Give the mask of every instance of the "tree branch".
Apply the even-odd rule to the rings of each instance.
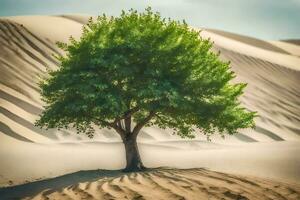
[[[143,128],[143,126],[147,124],[152,118],[155,114],[155,111],[150,111],[149,115],[146,117],[139,123],[135,126],[132,132],[133,136],[136,137],[141,129]]]
[[[110,127],[114,129],[120,136],[122,139],[125,139],[125,132],[122,128],[117,125],[117,121],[115,119],[115,121],[111,123],[103,120],[97,119],[96,120],[100,122],[104,125],[108,127]]]
[[[104,125],[108,127],[110,127],[116,130],[116,131],[120,136],[123,140],[126,136],[126,133],[130,133],[131,131],[131,117],[133,113],[137,112],[140,108],[137,106],[127,111],[123,116],[115,118],[116,119],[112,122],[108,122],[104,120],[99,119],[95,119],[100,122]],[[121,119],[122,120],[124,119],[125,128],[123,128]]]
[[[123,130],[122,125],[120,120],[118,121],[117,121],[115,125],[119,128]]]
[[[124,116],[118,117],[115,119],[115,123],[117,123],[120,128],[128,133],[131,132],[131,122],[132,114],[133,114],[139,110],[140,108],[137,106],[131,109],[124,113],[126,114],[122,115]],[[124,129],[122,125],[122,120],[124,120],[124,127],[125,125]]]
[[[128,117],[124,119],[125,123],[125,129],[127,133],[131,132],[131,116],[128,116]]]
[[[139,110],[140,109],[137,105],[137,107],[135,107],[125,112],[124,115],[120,116],[122,117],[117,117],[115,120],[115,122],[119,121],[126,118],[130,116]]]

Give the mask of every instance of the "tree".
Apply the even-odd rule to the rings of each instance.
[[[224,62],[219,59],[219,54],[211,52],[212,42],[199,36],[199,31],[190,29],[186,23],[163,18],[157,13],[152,13],[151,8],[147,8],[143,14],[131,9],[128,13],[123,11],[120,17],[113,17],[99,16],[94,22],[91,18],[88,24],[84,26],[82,37],[78,41],[71,37],[69,44],[63,43],[58,43],[59,47],[66,51],[66,55],[56,57],[60,64],[58,70],[50,71],[48,77],[41,81],[40,85],[42,98],[47,104],[36,125],[49,128],[62,128],[75,127],[79,133],[83,132],[92,137],[94,133],[94,127],[114,129],[120,136],[125,146],[127,164],[125,170],[130,171],[140,170],[144,168],[140,157],[136,140],[141,129],[145,126],[156,125],[161,128],[170,128],[181,137],[194,138],[195,129],[199,129],[208,136],[216,132],[222,135],[236,133],[239,128],[254,127],[255,112],[248,111],[240,105],[238,98],[247,84],[242,83],[234,84],[229,82],[236,76],[230,71],[229,62]]]

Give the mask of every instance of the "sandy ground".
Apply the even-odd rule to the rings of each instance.
[[[192,195],[198,195],[204,199],[255,199],[259,196],[263,199],[299,199],[300,168],[300,56],[299,46],[282,41],[265,41],[216,30],[202,30],[201,35],[214,41],[214,51],[220,51],[222,59],[231,61],[232,70],[238,75],[235,81],[249,83],[241,100],[248,109],[258,111],[260,116],[256,120],[257,127],[253,130],[241,130],[239,134],[222,139],[216,134],[209,143],[199,132],[195,140],[183,140],[170,134],[169,130],[162,130],[155,127],[145,128],[139,138],[139,146],[144,163],[149,167],[194,168],[205,168],[217,171],[236,174],[233,179],[230,175],[200,169],[188,170],[163,169],[153,172],[125,175],[114,172],[107,172],[107,176],[111,173],[116,175],[105,180],[100,177],[92,182],[88,179],[63,185],[55,191],[41,192],[52,187],[38,182],[0,190],[0,198],[4,190],[13,195],[19,188],[37,192],[29,196],[44,199],[48,196],[52,199],[73,197],[79,199],[89,195],[102,194],[104,199],[112,197],[120,199],[124,197],[146,199],[152,194],[153,188],[157,188],[157,199],[195,199]],[[85,136],[74,134],[73,130],[42,130],[32,125],[42,110],[43,104],[40,99],[37,84],[39,77],[45,75],[47,69],[56,69],[58,62],[50,55],[63,53],[55,46],[55,41],[66,41],[70,35],[79,38],[83,25],[89,16],[69,15],[61,16],[27,16],[0,18],[0,78],[0,186],[12,186],[34,181],[47,179],[82,170],[108,169],[117,170],[125,166],[124,149],[117,135],[107,130],[99,130],[92,141]],[[256,184],[241,181],[238,177]],[[55,178],[63,183],[68,180]],[[208,173],[215,178],[207,178]],[[89,170],[87,178],[93,172]]]
[[[289,184],[253,177],[238,176],[229,174],[211,171],[204,169],[184,169],[184,170],[168,168],[158,168],[143,172],[129,173],[123,173],[119,171],[96,170],[92,171],[83,171],[44,181],[39,181],[14,188],[14,193],[9,193],[9,189],[5,192],[0,190],[0,194],[6,198],[15,198],[21,195],[26,199],[60,199],[65,200],[76,199],[96,199],[100,200],[117,199],[145,199],[172,200],[176,199],[181,200],[185,199],[190,200],[197,200],[201,199],[218,200],[222,199],[226,200],[233,199],[246,200],[251,199],[255,200],[259,199],[262,200],[277,199],[284,200],[289,199],[298,200],[300,197],[300,186]],[[35,194],[38,191],[42,191]]]

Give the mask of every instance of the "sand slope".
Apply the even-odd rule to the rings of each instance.
[[[232,70],[237,74],[236,82],[247,82],[248,86],[241,101],[248,109],[258,111],[260,116],[256,119],[256,130],[241,130],[239,134],[228,137],[224,140],[217,136],[212,137],[213,143],[206,142],[204,137],[199,133],[194,141],[186,141],[170,134],[170,130],[162,130],[156,127],[145,128],[139,138],[139,144],[145,164],[150,167],[168,166],[180,168],[205,167],[215,170],[241,174],[253,175],[290,182],[300,183],[300,157],[300,124],[300,67],[299,46],[282,42],[270,42],[238,35],[221,31],[210,29],[202,31],[201,35],[214,41],[214,51],[220,51],[222,59],[231,61]],[[110,169],[121,169],[124,165],[124,154],[123,147],[118,136],[109,130],[98,130],[93,141],[82,135],[76,135],[73,130],[42,130],[32,125],[41,112],[43,104],[40,98],[37,84],[39,77],[43,77],[48,69],[55,69],[58,63],[51,54],[63,54],[55,45],[56,41],[67,41],[69,36],[79,37],[83,26],[90,16],[68,15],[60,16],[27,16],[0,18],[0,77],[0,186],[14,185],[41,178],[48,178],[80,170],[87,170],[99,168]]]
[[[33,134],[26,134],[30,131],[51,139],[62,140],[68,136],[74,139],[72,134],[68,131],[59,132],[55,130],[43,131],[32,126],[43,106],[39,96],[37,84],[39,77],[44,75],[47,69],[55,69],[58,63],[51,54],[62,54],[55,45],[55,41],[66,41],[71,34],[76,38],[80,36],[82,24],[88,20],[88,16],[68,15],[66,16],[33,16],[4,18],[0,19],[0,29],[2,50],[0,54],[0,68],[2,76],[0,84],[1,113],[5,116],[1,116],[2,127],[8,127],[18,135],[25,135],[30,141]],[[247,82],[248,86],[242,101],[247,108],[258,111],[261,116],[257,121],[257,129],[253,131],[244,131],[239,135],[233,136],[234,140],[247,142],[268,141],[299,140],[300,105],[299,101],[300,81],[300,58],[285,52],[285,50],[265,41],[215,30],[206,30],[201,33],[203,37],[209,37],[215,42],[214,49],[221,52],[222,59],[232,61],[232,68],[237,74],[236,81]],[[157,140],[166,138],[163,131],[157,134],[151,130],[147,135],[155,135]],[[40,138],[41,139],[33,142],[46,142],[50,140]],[[7,128],[1,128],[2,132],[7,134]],[[110,133],[106,130],[104,134],[110,138]],[[78,135],[75,140],[86,138]],[[17,122],[17,126],[12,125]]]
[[[47,200],[52,199],[68,200],[75,199],[95,199],[99,200],[120,199],[143,200],[141,199],[174,200],[196,200],[203,199],[218,200],[222,199],[257,200],[267,200],[271,199],[284,200],[298,200],[300,197],[300,187],[293,185],[252,177],[238,176],[201,169],[193,169],[183,170],[163,168],[149,171],[124,174],[117,171],[99,171],[81,172],[78,174],[67,175],[64,177],[65,181],[55,179],[46,181],[40,181],[40,185],[44,185],[38,189],[32,184],[17,187],[16,192],[9,194],[8,191],[0,190],[0,194],[5,198],[20,197],[19,195],[23,195],[24,199],[43,199]],[[52,185],[53,189],[42,189]],[[84,180],[86,176],[91,181],[85,182]],[[44,190],[36,194],[35,193],[39,190]]]
[[[88,16],[69,15],[65,16],[37,16],[13,17],[0,19],[0,29],[2,50],[0,54],[0,68],[2,76],[0,84],[1,117],[2,127],[8,127],[18,135],[23,136],[26,132],[36,133],[48,138],[61,141],[68,136],[74,139],[72,134],[68,131],[59,132],[55,130],[45,131],[37,129],[33,125],[42,109],[43,104],[40,99],[37,84],[40,76],[44,76],[47,69],[55,69],[58,63],[51,55],[63,53],[55,46],[55,41],[66,41],[71,34],[76,38],[80,36],[82,24],[88,21]],[[244,96],[241,100],[248,109],[258,111],[261,116],[257,121],[257,127],[255,131],[242,131],[240,135],[233,136],[234,140],[244,142],[267,141],[299,140],[300,106],[299,96],[300,84],[300,59],[296,52],[292,55],[277,45],[256,39],[215,30],[206,30],[201,33],[203,37],[209,37],[215,42],[214,49],[221,52],[222,59],[232,61],[232,68],[237,74],[236,82],[247,82],[248,86]],[[167,133],[162,130],[161,134],[156,134],[157,130],[143,134],[146,135],[155,135],[157,140],[167,138],[162,134]],[[50,142],[46,138],[35,137],[34,142]],[[1,128],[2,132],[7,134],[7,128]],[[111,135],[109,131],[105,131],[109,139]],[[86,137],[78,136],[75,140],[81,139]],[[16,122],[20,129],[12,125]],[[23,127],[26,131],[19,131]],[[31,140],[31,135],[26,138]],[[51,31],[55,30],[55,34]]]
[[[286,41],[271,41],[269,42],[273,44],[273,45],[285,50],[286,52],[290,52],[288,53],[295,56],[300,56],[300,45],[297,45],[297,43],[293,43]]]
[[[84,198],[97,199],[171,199],[176,199],[180,200],[187,199],[259,199],[300,199],[300,188],[285,185],[252,178],[244,178],[202,170],[196,170],[190,169],[188,170],[160,170],[151,172],[139,173],[133,173],[116,178],[104,179],[93,182],[82,183],[65,188],[61,191],[55,191],[51,193],[45,192],[37,196],[36,199],[43,199],[43,197],[62,199],[80,199]]]

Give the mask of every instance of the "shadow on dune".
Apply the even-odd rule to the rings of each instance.
[[[82,171],[67,175],[43,181],[39,181],[18,186],[0,189],[0,199],[18,199],[28,197],[31,199],[122,199],[202,199],[229,199],[242,200],[259,199],[263,200],[276,199],[280,199],[284,200],[289,199],[299,199],[300,195],[300,191],[298,185],[290,185],[268,180],[251,177],[245,177],[219,172],[211,171],[203,168],[177,169],[164,167],[148,169],[144,172],[134,173],[124,173],[118,170],[114,171],[104,170],[100,170]],[[110,179],[104,179],[105,176]]]
[[[55,139],[57,139],[57,137],[55,134],[55,133],[54,129],[49,130],[42,129],[38,127],[34,126],[34,124],[19,116],[13,113],[1,106],[0,107],[0,113],[4,114],[7,117],[13,121],[31,130],[32,131],[44,136],[48,138]]]
[[[23,109],[29,113],[36,115],[39,115],[42,111],[43,110],[25,101],[21,100],[21,99],[7,93],[2,90],[0,90],[0,98],[2,98],[18,106]]]
[[[14,131],[9,127],[5,124],[1,122],[0,123],[0,131],[7,135],[16,139],[19,140],[26,142],[34,142],[20,135]]]
[[[235,135],[235,137],[244,142],[258,142],[258,141],[248,136],[241,133],[239,133]]]
[[[269,137],[276,141],[283,141],[285,140],[272,132],[268,130],[258,126],[256,126],[255,129],[256,131]]]
[[[47,189],[49,192],[72,185],[80,183],[80,182],[95,181],[101,178],[108,177],[116,177],[125,173],[120,170],[90,170],[88,171],[81,171],[69,174],[54,178],[50,179],[33,182],[15,186],[0,188],[0,194],[1,200],[10,199],[18,199],[34,195],[39,193]]]
[[[295,45],[299,45],[300,47],[300,39],[289,39],[285,40],[281,40],[284,42],[287,42]]]

